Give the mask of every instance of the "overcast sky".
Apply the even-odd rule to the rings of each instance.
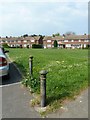
[[[28,35],[34,34],[51,35],[58,32],[61,34],[64,34],[65,32],[72,31],[76,33],[77,34],[81,34],[88,33],[88,1],[86,0],[61,0],[63,1],[57,0],[46,0],[42,2],[42,0],[1,0],[0,3],[0,36],[20,36],[24,34],[30,34]]]

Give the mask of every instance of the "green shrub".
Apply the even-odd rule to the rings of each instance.
[[[54,48],[57,48],[58,46],[58,44],[56,40],[54,42]]]
[[[87,43],[86,48],[87,49],[89,49],[90,47]]]
[[[34,44],[33,43],[32,48],[43,48],[43,45],[39,44]]]

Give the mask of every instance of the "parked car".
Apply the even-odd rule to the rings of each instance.
[[[5,51],[4,48],[0,47],[0,77],[7,76],[5,77],[9,77],[9,63],[7,59],[7,57],[5,53],[9,52],[10,51]]]

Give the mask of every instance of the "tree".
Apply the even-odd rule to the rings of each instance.
[[[64,34],[69,36],[70,35],[75,35],[75,32],[69,31]]]
[[[37,36],[38,35],[34,34],[32,35],[30,36],[33,37]]]
[[[52,35],[53,37],[58,36],[60,36],[60,33],[57,33]]]
[[[5,42],[2,46],[5,48],[9,48],[8,44],[6,43]]]
[[[29,34],[27,34],[23,35],[24,38],[29,36],[27,35]]]
[[[54,43],[54,47],[57,48],[58,46],[57,40],[55,40]]]
[[[8,38],[8,36],[5,37]]]

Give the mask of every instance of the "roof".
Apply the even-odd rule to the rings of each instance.
[[[53,40],[53,37],[51,36],[46,36],[42,39],[45,40]]]
[[[53,37],[53,40],[64,40],[64,37],[62,36],[57,36]]]
[[[42,39],[45,40],[73,40],[86,39],[90,39],[90,35],[66,35],[68,36],[63,37],[65,36],[56,36],[54,37],[50,36],[46,36]],[[0,38],[0,40],[4,40],[7,41],[5,40],[9,41],[10,40],[11,41],[16,40],[20,41],[18,40],[39,40],[40,38],[40,36],[35,36],[33,37],[29,36],[27,37],[12,37],[4,38]]]
[[[40,38],[40,36],[34,36],[35,41],[36,40],[39,40]]]
[[[57,36],[53,37],[53,40],[73,40],[86,39],[90,39],[90,36],[86,35],[66,35],[68,36],[63,37],[65,36]]]
[[[67,40],[72,39],[88,39],[88,35],[67,35],[69,36],[65,36],[64,39],[69,39]]]

